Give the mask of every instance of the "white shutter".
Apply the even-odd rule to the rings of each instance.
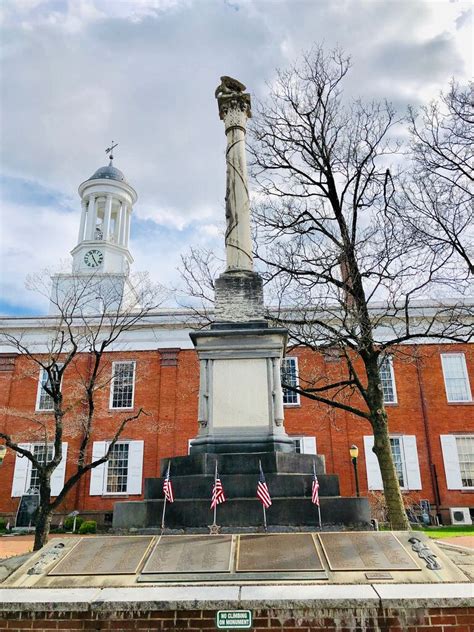
[[[302,442],[302,452],[305,454],[317,454],[316,449],[316,438],[314,437],[303,437],[301,438]]]
[[[29,480],[29,474],[31,470],[31,461],[18,453],[16,453],[16,457],[11,496],[14,497],[21,497],[25,492],[28,486]],[[17,444],[22,448],[26,450],[31,450],[31,444],[24,443],[26,444]]]
[[[442,448],[447,487],[449,489],[458,490],[463,488],[459,460],[458,452],[456,444],[456,437],[452,435],[440,435],[440,437]]]
[[[382,479],[377,457],[372,450],[374,443],[374,437],[372,436],[364,436],[364,446],[365,456],[368,487],[369,490],[383,490],[383,486]]]
[[[130,494],[141,494],[142,490],[143,459],[144,443],[143,439],[138,441],[132,441],[129,443],[128,464],[127,493]]]
[[[403,448],[406,476],[407,474],[406,488],[410,490],[421,490],[422,488],[419,464],[416,440],[416,436],[412,435],[405,435],[402,437],[403,441]]]
[[[90,495],[102,495],[104,491],[105,482],[107,467],[107,463],[104,463],[91,470],[90,487]],[[97,441],[93,443],[92,458],[92,463],[105,455],[108,447],[106,441]]]
[[[67,442],[62,442],[62,458],[59,464],[54,471],[51,477],[51,495],[55,497],[59,495],[62,490],[64,485],[66,464],[67,458],[67,450],[68,446]]]

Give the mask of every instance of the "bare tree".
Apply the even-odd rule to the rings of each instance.
[[[403,239],[399,224],[389,212],[394,203],[398,179],[390,169],[392,159],[399,159],[398,127],[401,123],[388,103],[344,99],[343,84],[350,67],[350,60],[338,50],[326,54],[322,48],[316,48],[289,70],[279,71],[268,100],[260,105],[251,130],[252,171],[259,188],[259,202],[254,213],[257,235],[257,257],[265,267],[266,280],[272,283],[279,308],[274,320],[288,328],[293,342],[319,351],[331,347],[344,363],[337,379],[302,375],[299,389],[286,385],[304,396],[347,412],[370,423],[374,434],[374,451],[379,462],[390,522],[394,529],[407,529],[408,524],[391,452],[388,423],[379,368],[385,356],[396,353],[402,343],[434,337],[455,340],[472,335],[472,325],[466,326],[461,299],[422,309],[434,280],[449,261],[449,255],[422,248],[413,240]]]
[[[450,253],[454,254],[453,265],[464,267],[467,275],[474,276],[474,208],[473,204],[474,130],[474,105],[471,85],[461,86],[453,80],[448,92],[442,93],[438,99],[419,109],[410,108],[409,115],[413,169],[411,174],[406,178],[402,194],[393,212],[403,220],[406,230],[412,238],[438,254],[442,258]]]
[[[24,330],[5,328],[0,333],[0,343],[24,356],[32,376],[37,379],[39,369],[45,377],[42,387],[52,413],[27,413],[19,407],[2,411],[10,420],[11,432],[0,432],[0,437],[9,448],[30,461],[37,474],[39,485],[39,505],[36,521],[34,550],[40,549],[47,541],[54,510],[58,508],[72,489],[87,472],[108,460],[117,441],[127,426],[146,413],[142,408],[116,415],[113,424],[112,437],[105,455],[95,461],[89,452],[92,434],[97,425],[97,402],[104,390],[108,388],[112,379],[120,381],[121,375],[112,376],[107,352],[117,348],[125,333],[142,326],[144,318],[159,305],[164,295],[163,290],[151,284],[146,275],[139,274],[123,284],[124,278],[119,275],[79,277],[68,276],[68,283],[60,282],[52,293],[52,316],[38,320],[39,328]],[[79,448],[74,457],[74,469],[56,498],[51,497],[51,477],[63,458],[62,445],[63,437],[79,436]],[[49,275],[40,275],[30,281],[30,287],[49,297],[50,293]],[[39,441],[44,447],[41,458],[21,444],[24,440]]]

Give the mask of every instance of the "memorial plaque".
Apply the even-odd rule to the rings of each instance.
[[[300,571],[321,571],[323,567],[312,535],[308,533],[294,534],[243,535],[239,535],[237,565],[236,570],[237,572]]]
[[[196,536],[162,536],[154,548],[143,569],[141,574],[158,573],[209,573],[230,572],[232,545],[232,535],[209,536],[194,535]]]
[[[53,576],[92,575],[136,574],[153,540],[153,536],[103,536],[82,538],[71,550],[48,574]]]
[[[414,560],[395,536],[391,533],[379,532],[375,533],[367,532],[342,532],[340,533],[324,533],[318,534],[321,544],[328,561],[330,569],[334,571],[409,570],[421,570]]]

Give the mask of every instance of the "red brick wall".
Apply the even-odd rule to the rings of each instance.
[[[336,611],[308,609],[301,612],[296,611],[262,610],[253,612],[253,625],[251,629],[256,632],[347,632],[354,630],[362,632],[474,632],[474,608],[448,608],[408,609],[402,611],[395,609],[385,611],[379,610],[376,614],[372,611],[341,609]],[[101,614],[88,612],[42,613],[12,613],[0,618],[0,629],[6,629],[13,632],[22,632],[28,630],[46,631],[55,630],[139,630],[143,632],[154,632],[164,630],[186,630],[190,632],[198,632],[202,630],[216,630],[216,612],[208,610],[196,610],[192,611],[166,611],[105,613]]]
[[[423,488],[418,497],[435,501],[430,463],[435,464],[442,506],[474,506],[474,492],[447,490],[439,435],[457,432],[474,432],[474,404],[447,404],[440,355],[444,351],[465,353],[471,385],[474,392],[474,345],[422,345],[417,347],[403,347],[404,355],[394,355],[394,365],[398,404],[388,406],[390,432],[416,435]],[[159,460],[166,457],[186,454],[188,440],[197,434],[198,379],[199,375],[197,358],[194,350],[183,350],[175,353],[175,361],[169,361],[169,353],[154,351],[107,353],[107,364],[104,368],[104,375],[110,375],[112,361],[133,358],[136,362],[135,410],[141,407],[149,414],[128,425],[122,438],[145,440],[144,478],[159,475]],[[317,436],[318,452],[326,457],[327,472],[339,474],[342,495],[355,495],[355,482],[348,449],[354,442],[360,449],[359,473],[362,493],[367,490],[363,442],[363,436],[372,433],[368,422],[352,414],[329,408],[305,398],[301,398],[301,406],[286,408],[286,428],[289,433]],[[34,415],[39,373],[37,367],[23,357],[17,356],[13,370],[0,370],[0,405],[11,410],[0,417],[0,429],[13,433],[17,440],[34,440],[30,418]],[[89,476],[85,476],[64,502],[63,511],[73,510],[111,512],[117,497],[89,496]],[[343,363],[325,358],[306,349],[298,349],[291,352],[298,356],[300,376],[342,375]],[[109,439],[122,414],[109,410],[109,385],[97,397],[97,410],[93,440]],[[0,470],[0,513],[16,512],[18,499],[10,497],[15,455],[9,451]],[[65,399],[73,397],[74,370],[85,371],[90,358],[83,354],[65,376],[64,387]],[[63,440],[68,441],[68,460],[66,476],[72,473],[80,435],[68,429]],[[52,419],[48,413],[38,413],[42,420]]]

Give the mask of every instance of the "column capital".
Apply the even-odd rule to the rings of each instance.
[[[216,89],[215,94],[218,104],[220,120],[224,120],[226,127],[226,131],[232,127],[236,126],[241,127],[245,130],[246,120],[252,116],[251,111],[251,99],[250,94],[245,92],[246,86],[237,80],[224,75],[221,79],[221,83]]]

